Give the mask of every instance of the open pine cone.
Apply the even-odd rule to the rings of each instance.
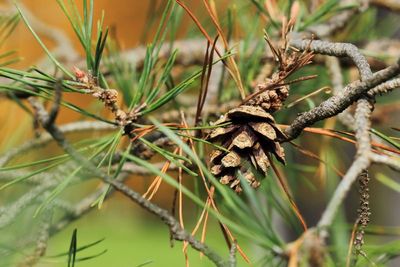
[[[273,154],[280,162],[285,163],[284,155],[284,151],[277,139],[285,137],[282,131],[278,128],[272,115],[258,105],[242,105],[229,111],[218,120],[215,125],[225,124],[231,122],[229,125],[216,128],[211,132],[209,138],[211,141],[220,142],[225,149],[220,149],[214,150],[211,154],[211,173],[220,179],[220,182],[229,186],[237,192],[241,192],[242,190],[237,172],[240,171],[249,184],[255,189],[261,184],[255,177],[249,167],[252,166],[256,169],[265,174],[270,166],[270,159],[269,155]]]
[[[271,78],[266,78],[264,82],[259,84],[255,87],[253,92],[244,99],[244,104],[236,108],[230,110],[214,124],[220,127],[214,129],[210,134],[209,139],[213,142],[219,142],[223,148],[212,151],[210,162],[212,174],[219,178],[221,183],[229,186],[237,192],[241,192],[240,180],[237,175],[240,170],[247,181],[253,188],[257,188],[260,184],[253,174],[252,167],[266,174],[270,165],[271,155],[274,155],[280,162],[285,163],[284,155],[284,151],[277,140],[286,138],[277,126],[273,117],[271,114],[281,108],[285,100],[289,94],[289,88],[285,80],[295,71],[310,63],[313,56],[313,52],[301,52],[293,50],[289,47],[289,34],[293,27],[294,21],[289,21],[282,30],[282,35],[281,46],[275,47],[266,32],[265,39],[270,47],[275,59],[278,63],[278,70],[272,74]]]

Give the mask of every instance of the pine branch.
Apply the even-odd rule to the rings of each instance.
[[[88,171],[101,178],[104,182],[113,186],[115,190],[119,191],[146,210],[160,218],[170,229],[171,232],[174,239],[181,241],[186,241],[195,249],[201,252],[205,255],[218,266],[226,266],[227,262],[223,259],[206,245],[197,240],[183,229],[181,227],[178,221],[166,210],[159,207],[146,199],[141,195],[120,182],[110,177],[97,169],[95,165],[94,165],[75,150],[68,142],[65,138],[64,135],[54,123],[49,124],[51,116],[46,111],[39,101],[32,97],[28,99],[36,112],[38,119],[41,124],[55,140],[61,148],[67,152],[77,162],[81,164]],[[55,112],[60,103],[55,102],[51,110]],[[55,90],[61,90],[61,87],[56,87]]]

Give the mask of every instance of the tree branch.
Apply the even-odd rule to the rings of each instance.
[[[81,164],[88,171],[101,178],[105,182],[113,186],[118,191],[122,193],[143,208],[158,217],[169,227],[174,239],[182,241],[186,241],[195,249],[201,252],[209,258],[217,266],[227,266],[227,262],[205,244],[196,239],[182,228],[177,220],[166,210],[156,205],[145,198],[140,194],[134,191],[122,183],[110,177],[96,168],[90,161],[85,158],[72,147],[65,138],[63,134],[60,130],[54,123],[48,125],[49,117],[42,104],[32,97],[28,99],[37,112],[39,121],[42,125],[54,139],[58,144],[62,148],[77,162]]]
[[[296,40],[291,44],[301,50],[309,49],[315,53],[317,53],[339,57],[346,56],[352,59],[360,74],[361,79],[360,84],[364,83],[366,89],[362,90],[357,89],[350,92],[348,87],[334,96],[325,101],[317,107],[305,114],[309,115],[302,118],[304,123],[313,123],[319,120],[319,115],[326,115],[330,117],[343,111],[351,104],[357,100],[357,106],[355,114],[357,149],[356,157],[350,168],[345,175],[333,195],[318,224],[318,227],[326,227],[330,225],[339,207],[343,201],[355,180],[359,177],[360,173],[368,168],[370,164],[371,145],[370,130],[370,118],[373,108],[372,101],[366,95],[369,86],[372,87],[380,83],[374,84],[382,76],[382,72],[386,71],[388,76],[385,80],[389,79],[400,71],[397,63],[392,69],[382,71],[377,74],[373,75],[370,67],[365,57],[359,52],[358,48],[351,44],[341,43],[332,43],[325,41],[315,41],[311,42],[307,40],[302,41]],[[301,125],[298,124],[298,131],[293,132],[298,135],[301,131]],[[298,122],[303,115],[300,115],[294,123]],[[321,234],[326,235],[326,230]]]

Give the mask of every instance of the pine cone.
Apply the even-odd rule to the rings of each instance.
[[[263,108],[266,112],[272,113],[282,108],[284,102],[289,95],[289,86],[282,86],[275,88],[267,89],[273,84],[273,80],[267,80],[263,83],[261,83],[256,86],[256,91],[266,90],[255,97],[249,100],[246,104],[254,106],[259,106]]]
[[[209,138],[212,141],[220,142],[223,149],[214,150],[211,154],[211,173],[220,179],[220,182],[229,186],[237,192],[241,192],[240,180],[236,172],[240,171],[252,188],[257,188],[260,184],[248,167],[251,166],[265,174],[270,166],[270,162],[267,155],[272,154],[281,162],[285,164],[284,151],[277,140],[285,136],[276,125],[273,117],[260,106],[244,105],[229,111],[218,120],[215,125],[225,124],[231,122],[228,126],[223,126],[216,128],[210,133]]]

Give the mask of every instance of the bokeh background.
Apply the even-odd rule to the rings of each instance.
[[[110,200],[106,202],[101,210],[94,208],[90,214],[73,223],[63,231],[51,238],[47,255],[54,255],[68,251],[72,232],[75,227],[78,231],[78,244],[87,244],[103,238],[102,242],[90,250],[82,252],[78,257],[83,257],[101,252],[107,248],[106,253],[94,259],[77,264],[77,266],[137,266],[147,263],[151,266],[184,266],[185,261],[182,251],[182,243],[178,242],[171,249],[168,229],[156,218],[145,212],[117,193]],[[143,44],[151,40],[157,25],[158,15],[148,11],[162,10],[164,0],[95,0],[95,20],[105,11],[105,25],[109,26],[123,49],[129,49]],[[33,137],[31,118],[14,103],[5,99],[0,99],[0,148],[3,152]],[[373,180],[371,184],[373,199],[370,204],[373,211],[373,223],[391,227],[393,233],[399,234],[400,220],[396,206],[399,200],[398,193]],[[62,31],[73,44],[78,53],[82,53],[77,39],[67,19],[62,13],[55,0],[26,0],[21,2],[39,20],[49,26]],[[23,60],[13,65],[14,67],[25,68],[42,60],[45,56],[42,49],[23,23],[20,23],[0,52],[16,49]],[[311,223],[317,220],[325,204],[323,200],[327,193],[319,191],[325,184],[312,175],[305,177],[298,175],[299,182],[311,178],[307,183],[315,183],[313,191],[306,187],[299,186],[298,193],[299,205],[305,216]],[[336,164],[343,170],[352,159],[354,148],[339,141],[306,134],[301,144],[311,150],[317,150],[322,145],[327,147],[326,153],[334,153],[327,148],[332,147],[341,157],[340,162],[336,162],[337,158],[330,159],[332,164]],[[223,253],[227,254],[224,239],[215,220],[211,219],[206,241]],[[173,189],[163,184],[153,201],[169,209],[172,202]],[[185,218],[188,229],[192,228],[195,222],[196,207],[187,201],[185,205]],[[206,259],[189,248],[190,266],[212,266]],[[140,192],[144,192],[149,181],[142,177],[132,177],[126,182]],[[66,98],[83,107],[93,105],[93,99],[89,96],[66,95]],[[376,116],[375,122],[383,118],[388,125],[399,126],[398,109],[394,108],[390,115]],[[185,14],[177,37],[185,36],[195,30],[192,22]],[[64,108],[57,122],[61,124],[77,120],[80,115]],[[348,216],[353,219],[358,202],[357,192],[355,190],[347,202]],[[72,197],[82,195],[94,188],[97,184],[86,184],[85,188],[70,188],[67,193]],[[48,258],[38,266],[65,266],[65,262]],[[203,7],[200,0],[189,0],[191,8],[201,16]],[[258,254],[257,248],[245,243],[240,243],[246,253],[250,256]],[[54,144],[38,154],[56,154],[58,148]],[[48,48],[54,48],[55,43],[44,34],[40,34]],[[0,2],[1,10],[8,10],[10,3],[4,0]],[[373,237],[369,240],[380,239],[387,241],[394,238]],[[334,121],[328,120],[325,127],[334,126]],[[70,136],[71,140],[78,140],[80,136]],[[82,1],[76,0],[77,4],[81,7]],[[226,1],[218,0],[218,5]],[[325,181],[330,182],[328,174]],[[24,231],[22,228],[14,231]],[[391,176],[395,175],[388,171]]]

